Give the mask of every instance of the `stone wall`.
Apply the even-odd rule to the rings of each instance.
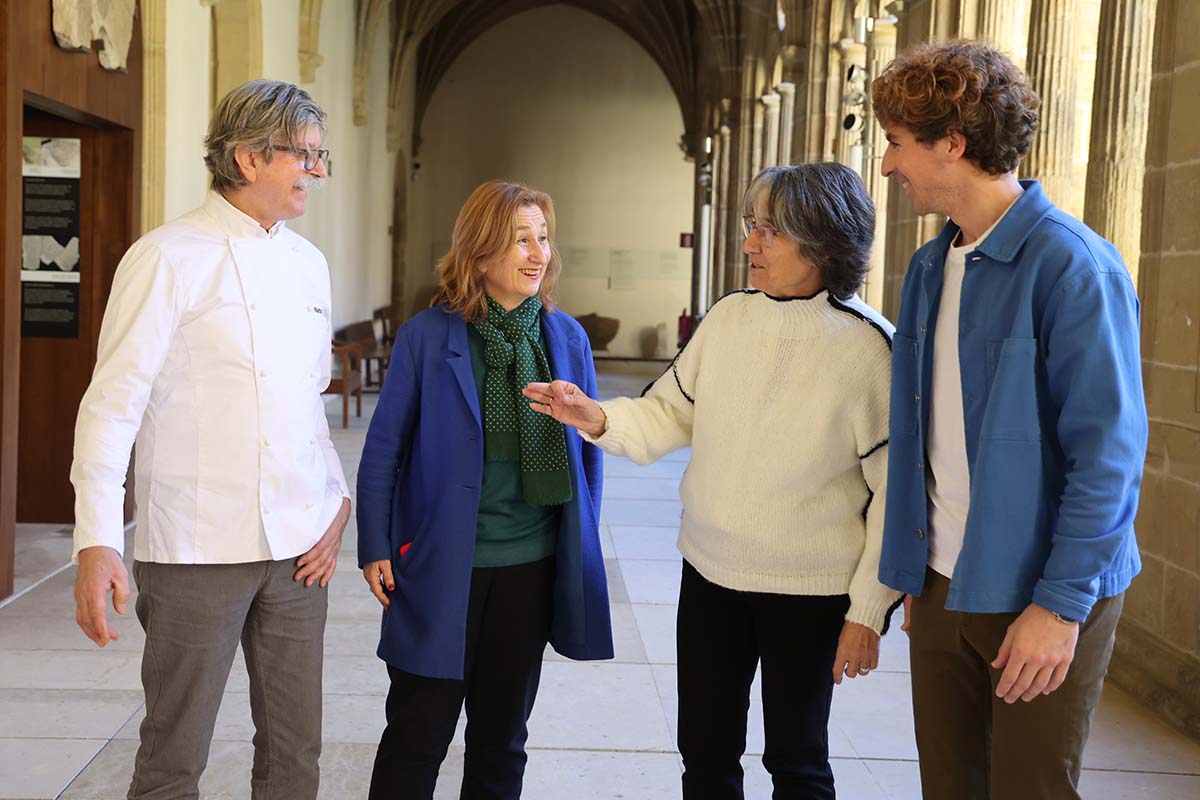
[[[1193,34],[1200,26],[1200,4],[1187,0],[1159,0],[1145,185],[1139,293],[1142,299],[1142,351],[1150,435],[1137,529],[1145,568],[1129,590],[1110,677],[1192,735],[1200,737],[1200,386],[1200,229],[1194,220],[1200,197],[1200,112],[1194,98],[1200,93],[1200,42]]]

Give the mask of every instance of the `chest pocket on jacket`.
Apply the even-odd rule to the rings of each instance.
[[[1040,441],[1042,437],[1037,398],[1037,365],[1038,339],[1010,338],[987,343],[988,399],[981,430],[981,439],[1021,441]]]

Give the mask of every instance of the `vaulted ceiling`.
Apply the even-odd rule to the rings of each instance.
[[[679,103],[684,129],[681,144],[693,156],[710,106],[720,99],[739,96],[747,44],[769,30],[775,17],[776,0],[357,0],[359,17],[356,61],[355,118],[360,124],[366,120],[366,77],[369,69],[371,45],[379,28],[387,27],[390,47],[389,111],[392,116],[392,147],[402,145],[395,138],[394,115],[399,106],[405,69],[416,67],[416,92],[412,148],[419,147],[421,121],[435,90],[454,60],[482,34],[512,16],[538,7],[561,3],[593,13],[619,27],[644,48],[663,71]]]

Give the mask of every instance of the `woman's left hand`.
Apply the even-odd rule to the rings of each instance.
[[[840,685],[843,675],[849,678],[866,675],[877,667],[880,647],[880,636],[866,626],[846,620],[844,624],[839,639],[833,670],[833,682]]]

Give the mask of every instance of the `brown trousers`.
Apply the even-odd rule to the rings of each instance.
[[[994,695],[1002,671],[990,667],[1017,613],[967,613],[944,609],[951,580],[928,568],[922,596],[913,598],[910,643],[914,717],[924,800],[1077,800],[1082,755],[1113,649],[1116,624],[1122,610],[1123,594],[1098,601],[1081,628],[1074,658],[1064,684],[1053,693],[1010,705]]]

